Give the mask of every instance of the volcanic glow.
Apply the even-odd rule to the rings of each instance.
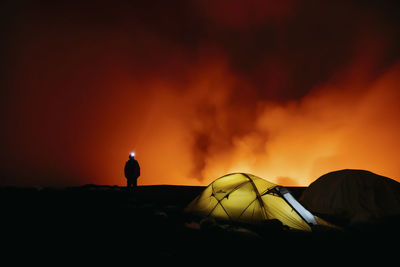
[[[140,184],[173,184],[206,185],[216,178],[230,172],[247,172],[283,185],[307,185],[324,173],[342,168],[360,168],[400,180],[399,150],[400,108],[400,68],[398,7],[358,6],[364,3],[335,3],[328,7],[316,1],[312,7],[301,1],[221,1],[161,1],[156,5],[141,3],[110,5],[101,1],[97,7],[75,6],[68,2],[41,6],[26,3],[9,7],[8,28],[5,45],[7,69],[1,93],[1,185],[10,184],[23,185],[124,184],[123,167],[131,151],[137,152],[136,158],[141,166]]]

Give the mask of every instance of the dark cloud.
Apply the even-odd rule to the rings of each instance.
[[[269,139],[268,133],[262,135],[255,130],[265,103],[270,102],[283,104],[304,98],[322,85],[357,81],[371,82],[397,62],[400,56],[398,49],[400,44],[398,6],[396,1],[381,3],[377,1],[337,1],[330,3],[315,1],[224,1],[181,1],[6,1],[2,3],[3,40],[1,50],[2,59],[1,122],[4,129],[0,136],[3,149],[1,153],[3,184],[13,183],[8,177],[21,177],[17,184],[64,184],[80,182],[120,183],[119,165],[128,151],[137,145],[149,155],[143,159],[149,170],[153,156],[158,150],[152,144],[158,144],[163,154],[175,148],[171,160],[187,162],[182,172],[155,178],[172,169],[161,156],[156,156],[156,170],[143,177],[145,183],[190,183],[193,179],[170,179],[171,175],[203,178],[213,156],[229,153],[237,141],[255,132],[251,142],[264,143]],[[175,140],[172,145],[167,145],[168,140]]]

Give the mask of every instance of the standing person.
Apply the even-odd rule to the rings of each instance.
[[[137,187],[137,180],[140,175],[140,167],[137,161],[134,157],[135,157],[135,153],[133,151],[129,156],[129,160],[126,162],[124,170],[125,176],[127,180],[127,188],[130,189],[132,188],[133,192]]]

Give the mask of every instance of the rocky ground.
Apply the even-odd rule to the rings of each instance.
[[[278,222],[272,221],[261,226],[239,225],[217,222],[211,219],[195,218],[183,212],[184,207],[202,191],[205,187],[175,186],[142,186],[134,193],[117,186],[85,185],[87,186],[64,188],[24,188],[6,187],[0,188],[1,230],[1,238],[3,245],[3,256],[15,255],[15,259],[26,254],[28,258],[52,255],[66,259],[80,255],[98,260],[111,255],[119,259],[131,260],[144,259],[150,262],[189,259],[205,262],[212,254],[214,261],[233,261],[246,258],[259,261],[275,262],[312,261],[322,257],[325,263],[341,259],[365,260],[372,257],[387,261],[397,254],[399,235],[399,220],[394,217],[378,225],[369,225],[354,229],[345,229],[341,231],[315,228],[312,233],[307,233],[288,230]],[[295,198],[300,195],[304,188],[290,188]]]

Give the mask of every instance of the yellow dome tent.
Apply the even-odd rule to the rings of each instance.
[[[255,224],[261,223],[267,220],[277,219],[290,228],[300,230],[311,231],[310,225],[317,225],[316,218],[299,203],[294,198],[287,189],[250,174],[242,173],[234,173],[220,177],[213,182],[197,197],[186,207],[186,211],[202,217],[212,217],[216,219]]]

